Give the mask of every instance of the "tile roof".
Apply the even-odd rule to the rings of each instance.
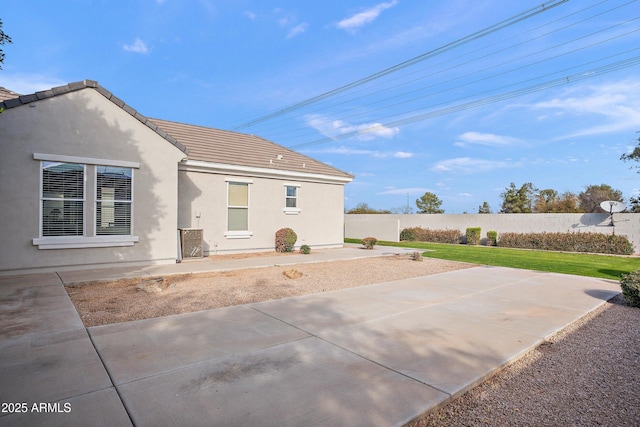
[[[145,116],[139,113],[96,82],[91,80],[85,80],[80,82],[76,82],[27,95],[19,95],[0,87],[0,110],[13,108],[72,92],[88,88],[95,90],[109,100],[155,132],[182,151],[188,155],[188,150],[172,137],[163,130],[159,128]],[[7,96],[16,95],[10,98],[2,99],[3,93]]]
[[[252,135],[223,130],[156,119],[149,119],[189,149],[188,159],[214,163],[251,167],[283,171],[291,171],[312,174],[318,174],[350,179],[354,179],[352,175],[263,138]]]
[[[10,99],[16,98],[20,96],[20,95],[3,87],[0,87],[0,101],[4,101]]]
[[[316,174],[340,178],[349,182],[354,176],[258,136],[156,119],[150,119],[135,110],[94,81],[84,80],[28,95],[19,95],[0,86],[0,108],[8,109],[87,88],[94,89],[142,123],[187,154],[189,159],[212,163],[246,167],[252,167],[277,171],[289,171],[308,174]]]

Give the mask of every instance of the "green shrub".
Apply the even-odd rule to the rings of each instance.
[[[609,235],[598,233],[502,233],[496,245],[504,247],[556,251],[581,252],[611,254],[628,255],[633,253],[633,246],[625,236]]]
[[[401,231],[400,236],[400,241],[417,241],[416,232],[415,233],[416,228],[406,228]]]
[[[640,307],[640,269],[621,276],[620,283],[622,289],[622,293],[629,305],[633,307]]]
[[[374,237],[367,237],[363,239],[362,240],[362,244],[365,248],[366,249],[373,249],[373,247],[377,244],[378,240]]]
[[[480,243],[481,233],[481,228],[479,227],[471,227],[466,229],[466,243],[469,245],[477,245]]]
[[[461,240],[461,233],[457,230],[432,230],[419,227],[404,228],[400,235],[400,241],[405,240],[426,242],[439,243],[459,244]]]
[[[303,254],[310,254],[311,250],[310,246],[309,246],[305,244],[300,247],[300,253]]]
[[[275,248],[277,252],[292,252],[296,241],[297,241],[297,235],[292,229],[288,228],[282,228],[276,232],[275,241],[276,248]]]
[[[496,246],[497,244],[497,231],[488,231],[487,234],[487,246]]]

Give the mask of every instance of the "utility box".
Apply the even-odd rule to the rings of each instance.
[[[180,229],[180,236],[182,259],[196,258],[203,258],[203,229],[188,228]]]

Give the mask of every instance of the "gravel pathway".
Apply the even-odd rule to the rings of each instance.
[[[489,380],[466,393],[437,412],[430,414],[411,425],[415,427],[442,426],[640,426],[640,309],[627,306],[622,296],[618,296],[549,339],[547,343],[530,352]]]

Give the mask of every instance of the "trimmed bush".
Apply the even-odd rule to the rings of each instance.
[[[620,282],[622,293],[629,305],[633,307],[640,307],[640,270],[638,270],[627,274],[623,274],[621,277]]]
[[[479,245],[481,237],[481,228],[479,227],[471,227],[466,229],[466,243],[469,245]]]
[[[487,234],[487,246],[497,246],[497,231],[488,231]]]
[[[400,241],[418,241],[415,230],[417,229],[415,228],[406,228],[401,231],[400,236]]]
[[[598,233],[501,233],[497,245],[502,247],[556,251],[598,253],[609,254],[628,255],[633,253],[633,246],[625,236],[609,235]]]
[[[362,240],[362,245],[363,245],[365,249],[373,249],[373,247],[377,244],[378,240],[374,237],[367,237],[363,239]]]
[[[310,254],[311,250],[310,246],[309,246],[305,244],[300,247],[300,253],[303,254]]]
[[[415,241],[438,243],[442,243],[459,244],[462,236],[458,230],[432,230],[419,227],[404,228],[400,234],[400,240]]]
[[[297,235],[292,229],[288,228],[282,228],[276,232],[275,239],[275,248],[277,252],[292,252],[296,241],[297,241]]]

